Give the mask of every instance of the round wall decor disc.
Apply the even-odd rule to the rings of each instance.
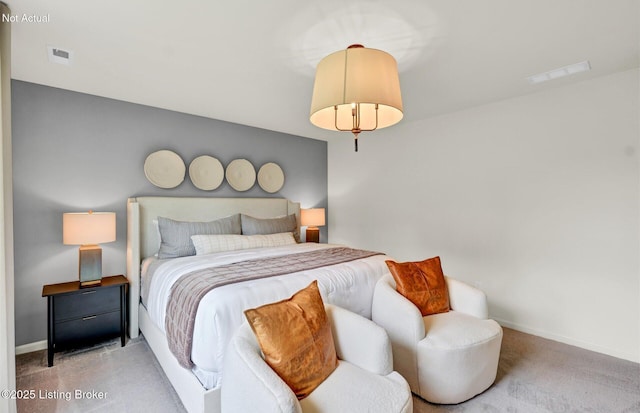
[[[255,169],[249,161],[245,159],[235,159],[229,163],[226,169],[226,179],[230,186],[237,191],[247,191],[254,185],[256,178],[256,174]]]
[[[269,193],[274,193],[278,191],[283,187],[285,178],[282,170],[278,164],[274,163],[266,163],[259,169],[258,176],[258,182],[260,187],[265,191]]]
[[[147,157],[144,163],[144,173],[148,180],[154,185],[161,188],[168,189],[176,187],[184,180],[186,168],[184,162],[180,156],[174,152],[167,150],[161,150],[152,153]]]
[[[196,157],[190,164],[189,169],[189,175],[191,180],[195,187],[199,189],[208,191],[213,190],[219,187],[224,179],[224,169],[222,163],[217,159],[207,155]]]

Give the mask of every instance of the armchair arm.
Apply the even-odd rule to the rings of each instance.
[[[256,339],[247,323],[244,323],[229,343],[224,362],[223,375],[221,390],[221,401],[222,411],[232,413],[239,413],[264,411],[282,413],[302,413],[301,407],[294,393],[268,365],[261,356],[261,352]]]
[[[425,336],[425,328],[422,315],[415,305],[396,291],[396,285],[391,275],[387,273],[377,282],[374,293],[372,307],[372,320],[386,330],[391,340],[393,349],[393,358],[395,369],[403,374],[413,391],[418,391],[418,380],[416,354],[416,348],[418,344]]]
[[[450,305],[451,309],[474,316],[480,319],[488,319],[488,306],[486,294],[482,291],[461,281],[449,277],[445,277],[449,293]]]
[[[348,362],[378,375],[388,375],[393,371],[392,350],[388,335],[385,330],[370,320],[337,306],[326,304],[325,309],[332,328],[332,333],[338,358]]]
[[[405,342],[413,346],[425,337],[425,332],[423,319],[419,310],[413,303],[397,292],[395,282],[390,274],[384,276],[377,282],[373,297],[372,312],[372,320],[385,329],[392,339],[392,341],[398,340]]]

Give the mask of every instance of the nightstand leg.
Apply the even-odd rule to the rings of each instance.
[[[126,310],[127,306],[126,299],[126,285],[120,285],[120,297],[121,319],[121,324],[120,328],[121,334],[121,347],[125,346],[126,319]]]
[[[48,367],[51,367],[53,365],[54,347],[53,343],[54,331],[54,326],[53,313],[54,315],[53,306],[53,297],[49,295],[48,300],[48,335],[47,339],[48,349]]]

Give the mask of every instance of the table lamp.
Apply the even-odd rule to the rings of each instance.
[[[325,226],[325,208],[313,208],[311,209],[301,209],[301,226],[307,226],[306,235],[306,241],[319,243],[319,230],[318,226]]]
[[[81,287],[88,287],[100,285],[102,277],[102,250],[98,244],[103,243],[112,242],[116,240],[116,214],[112,212],[96,212],[91,211],[79,213],[63,213],[63,244],[68,245],[80,245],[79,250],[79,278]]]

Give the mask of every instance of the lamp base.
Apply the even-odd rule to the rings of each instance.
[[[308,227],[306,231],[306,242],[312,242],[319,243],[319,228],[315,227]]]
[[[80,288],[87,288],[99,286],[101,285],[101,279],[97,280],[90,281],[80,282]]]
[[[80,287],[82,288],[95,286],[101,284],[102,274],[102,249],[97,245],[82,245],[79,249],[79,273]]]

